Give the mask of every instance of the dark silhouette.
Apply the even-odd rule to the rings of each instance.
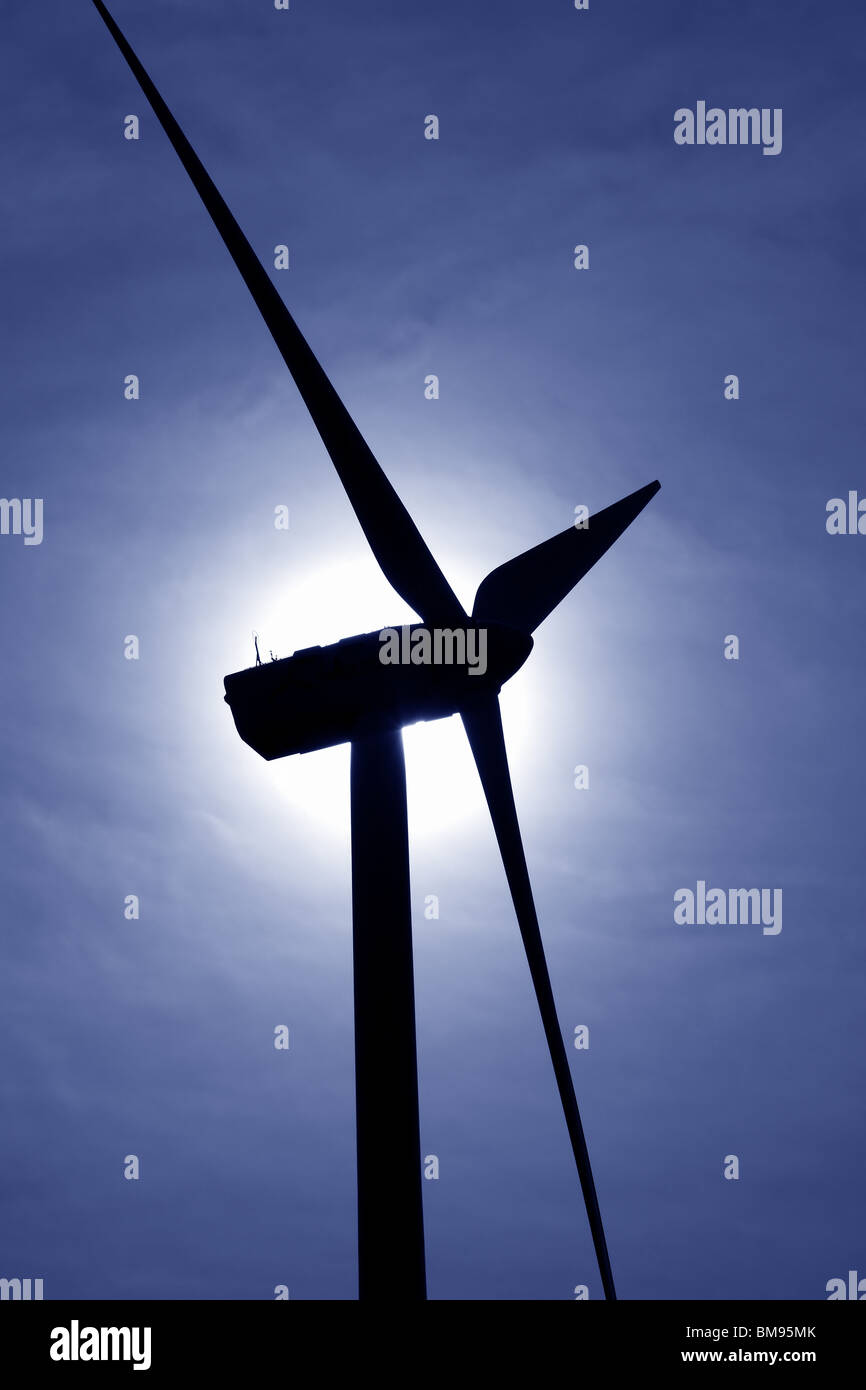
[[[407,651],[431,631],[449,634],[451,660],[385,663],[382,633],[365,634],[226,676],[225,695],[241,737],[267,760],[351,741],[351,805],[360,1297],[393,1301],[426,1298],[405,776],[401,726],[460,713],[479,770],[522,937],[575,1158],[606,1298],[616,1295],[590,1163],[553,996],[516,814],[498,704],[500,686],[525,662],[533,646],[532,633],[631,523],[659,488],[655,481],[593,516],[585,528],[571,527],[494,570],[478,588],[471,619],[464,611],[404,506],[362,437],[218,191],[101,0],[93,0],[197,190],[259,309],[315,423],[373,552],[390,584],[423,620],[407,630]],[[484,635],[485,669],[465,658],[471,639]]]

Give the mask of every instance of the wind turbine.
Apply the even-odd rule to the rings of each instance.
[[[329,454],[376,560],[392,587],[423,620],[409,629],[408,650],[422,650],[421,632],[448,634],[452,661],[385,664],[381,632],[367,633],[226,676],[225,695],[241,738],[267,760],[351,742],[350,774],[358,1201],[359,1294],[362,1299],[413,1300],[426,1298],[405,769],[401,730],[405,724],[460,714],[481,779],[520,929],[578,1172],[606,1299],[616,1299],[614,1283],[590,1162],[549,977],[514,801],[498,701],[501,686],[523,665],[533,647],[533,632],[641,512],[661,484],[653,482],[592,516],[585,529],[573,526],[491,571],[477,590],[471,617],[465,612],[408,513],[362,436],[220,194],[102,0],[93,1],[179,157],[270,331]],[[487,656],[485,672],[464,657],[483,632]],[[389,891],[383,894],[380,865],[387,862]]]

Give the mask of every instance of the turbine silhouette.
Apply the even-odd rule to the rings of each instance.
[[[351,826],[358,1194],[359,1295],[362,1299],[426,1299],[405,770],[401,732],[403,724],[460,714],[481,779],[520,929],[583,1193],[606,1299],[616,1294],[593,1176],[548,972],[514,802],[498,702],[499,689],[527,660],[536,629],[640,513],[661,484],[653,482],[591,517],[585,530],[572,526],[490,572],[477,591],[471,618],[466,614],[411,518],[356,426],[215,186],[102,0],[93,0],[198,192],[272,334],[329,454],[373,554],[393,588],[423,620],[410,633],[432,629],[450,636],[452,654],[485,633],[486,672],[458,660],[449,664],[383,664],[380,633],[369,633],[226,676],[225,695],[241,738],[267,760],[351,742]],[[389,892],[383,896],[381,862],[389,865]]]

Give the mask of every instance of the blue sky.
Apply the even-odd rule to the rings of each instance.
[[[582,14],[566,3],[304,4],[277,13],[266,0],[115,0],[111,8],[263,259],[286,242],[292,267],[274,280],[463,601],[492,567],[569,524],[576,504],[601,507],[658,476],[663,491],[536,635],[536,651],[502,696],[517,800],[563,1031],[589,1025],[590,1049],[570,1054],[621,1298],[823,1299],[829,1278],[864,1272],[862,717],[865,538],[826,534],[826,502],[864,483],[862,90],[866,24],[859,6],[766,1],[761,6],[597,0]],[[43,1277],[46,1298],[245,1298],[352,1299],[356,1295],[347,748],[266,765],[236,738],[221,678],[251,662],[253,628],[277,654],[410,618],[377,570],[319,439],[236,271],[93,6],[51,0],[7,16],[3,52],[4,497],[45,499],[43,544],[3,534],[0,1036],[1,1276]],[[434,1299],[569,1299],[576,1284],[602,1296],[576,1177],[501,865],[457,720],[407,733],[423,1153],[439,1156],[440,1180],[424,1184],[429,1291]],[[783,152],[674,145],[674,110],[699,102],[784,110]],[[695,884],[783,889],[783,931],[673,924],[673,893]],[[290,1052],[273,1050],[274,1026],[290,1026]],[[142,117],[138,142],[122,138],[127,113]],[[123,400],[126,374],[140,376],[141,400]],[[572,268],[575,244],[590,246],[590,270]],[[140,1156],[140,1181],[123,1179],[125,1155]],[[440,116],[440,140],[422,138],[427,113]],[[440,376],[440,400],[424,400],[426,374]],[[739,375],[740,400],[723,399],[726,374]],[[739,661],[723,659],[725,635],[739,635]],[[126,635],[140,637],[141,660],[124,660]],[[574,789],[575,765],[590,767],[590,790]],[[289,531],[273,529],[276,505],[290,507]],[[135,893],[141,919],[124,920],[124,896]],[[424,919],[425,895],[439,896],[439,921]],[[739,1180],[722,1177],[727,1154],[739,1156]]]

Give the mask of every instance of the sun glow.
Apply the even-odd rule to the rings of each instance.
[[[344,637],[418,621],[417,616],[395,595],[368,556],[360,555],[357,560],[336,559],[281,587],[281,595],[262,611],[258,638],[263,660],[267,661],[271,650],[280,658],[308,646],[327,645]],[[404,728],[410,834],[445,835],[459,831],[469,819],[486,814],[479,780],[459,716],[417,724]],[[342,836],[348,820],[349,746],[344,746],[282,759],[267,765],[278,793],[320,831]],[[503,716],[510,757],[518,762],[528,733],[528,706],[519,680],[503,694]]]

